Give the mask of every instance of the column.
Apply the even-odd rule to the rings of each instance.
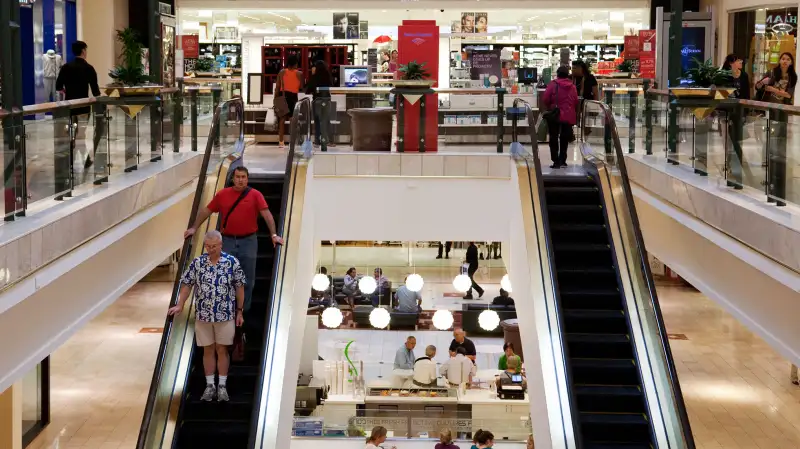
[[[20,381],[7,388],[0,395],[0,447],[10,449],[22,449],[22,415],[23,393],[22,382]]]
[[[119,48],[116,39],[116,30],[126,28],[128,24],[128,0],[81,0],[77,2],[78,14],[78,31],[77,38],[87,43],[88,62],[94,66],[98,76],[98,82],[101,87],[110,83],[109,71],[116,65]],[[67,42],[69,52],[72,42]]]

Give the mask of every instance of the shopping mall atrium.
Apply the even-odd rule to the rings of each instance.
[[[800,99],[795,96],[798,4],[779,0],[597,0],[573,1],[519,0],[0,0],[0,143],[5,191],[0,226],[0,413],[0,449],[468,449],[800,449],[800,325],[800,175]]]

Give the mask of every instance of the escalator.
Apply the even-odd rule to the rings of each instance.
[[[183,406],[178,419],[179,427],[175,448],[181,449],[220,448],[246,448],[249,439],[258,380],[261,354],[264,350],[264,332],[269,320],[269,303],[276,252],[273,247],[269,232],[263,220],[259,220],[256,276],[251,308],[245,317],[245,331],[247,342],[244,360],[238,363],[232,361],[228,379],[229,402],[205,402],[200,400],[206,384],[202,362],[202,349],[195,346],[192,356],[188,385],[182,402]],[[283,197],[284,174],[251,174],[248,185],[264,195],[268,205],[272,205],[276,223],[280,222],[279,206]]]
[[[531,263],[541,271],[532,271],[532,277],[541,276],[541,282],[534,281],[534,298],[543,298],[540,310],[545,319],[537,330],[540,340],[548,343],[553,356],[553,370],[544,372],[546,386],[557,392],[552,397],[559,410],[548,405],[552,429],[563,423],[562,432],[552,438],[565,440],[561,447],[584,449],[616,449],[695,448],[694,443],[639,225],[624,159],[612,114],[607,105],[586,100],[582,114],[581,137],[577,148],[584,162],[571,170],[555,170],[543,175],[535,130],[540,119],[526,103],[525,111],[533,145],[533,154],[518,153],[517,163],[526,234]]]

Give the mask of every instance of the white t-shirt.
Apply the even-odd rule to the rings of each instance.
[[[427,385],[435,382],[437,378],[437,368],[436,363],[428,358],[423,358],[416,361],[414,365],[413,376],[413,380],[421,384]]]
[[[440,369],[440,374],[445,377],[452,384],[457,385],[463,383],[469,382],[469,377],[476,374],[476,368],[472,361],[462,354],[458,354],[453,358],[449,359]]]

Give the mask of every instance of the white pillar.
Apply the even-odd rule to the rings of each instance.
[[[116,65],[120,47],[116,40],[116,31],[126,28],[129,24],[128,13],[128,0],[80,0],[78,4],[78,39],[87,43],[88,62],[95,67],[98,77],[98,82],[101,87],[110,83],[109,71]],[[68,52],[71,44],[67,42]]]

